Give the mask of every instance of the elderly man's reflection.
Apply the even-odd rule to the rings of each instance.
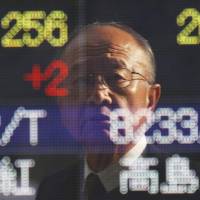
[[[128,27],[114,23],[100,24],[97,23],[86,26],[77,33],[71,39],[64,52],[62,58],[70,67],[70,72],[69,77],[66,83],[69,89],[69,95],[65,100],[61,100],[60,103],[62,109],[64,122],[69,131],[77,141],[84,146],[86,151],[83,165],[75,166],[70,170],[63,171],[51,177],[42,183],[38,191],[37,200],[48,200],[55,199],[59,200],[84,198],[89,200],[94,199],[132,199],[131,195],[121,195],[119,192],[119,174],[120,168],[118,159],[130,157],[136,159],[143,153],[146,147],[146,141],[144,133],[137,142],[130,142],[125,145],[116,145],[110,138],[110,122],[109,117],[111,112],[117,108],[123,108],[134,114],[137,110],[145,108],[152,111],[154,110],[160,96],[160,85],[155,83],[155,65],[153,52],[147,41],[140,35]]]

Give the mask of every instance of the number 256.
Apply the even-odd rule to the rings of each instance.
[[[37,47],[46,40],[50,43],[50,45],[54,47],[63,46],[68,40],[68,27],[66,23],[67,19],[66,15],[63,11],[59,11],[53,10],[47,17],[45,11],[27,11],[23,12],[17,11],[10,11],[2,18],[1,23],[1,27],[4,29],[9,29],[7,33],[2,37],[1,43],[3,47],[22,47],[25,45],[29,47]],[[21,38],[16,38],[18,33],[19,34],[22,29],[24,32]],[[59,36],[55,38],[54,31],[59,29]],[[16,21],[14,25],[10,28],[10,23],[10,22],[15,20]],[[31,32],[33,29],[36,33],[36,35],[34,38]],[[40,22],[44,19],[44,25]]]

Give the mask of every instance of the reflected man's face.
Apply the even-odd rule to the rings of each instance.
[[[66,54],[64,58],[69,65],[70,71],[67,85],[69,89],[69,95],[64,104],[65,123],[71,133],[77,140],[86,145],[93,145],[93,146],[105,144],[113,145],[109,138],[110,128],[109,113],[116,108],[126,108],[132,113],[141,108],[147,108],[154,109],[156,103],[159,97],[159,86],[153,86],[148,83],[149,73],[148,71],[150,63],[149,58],[134,38],[129,34],[117,28],[109,26],[96,26],[98,27],[89,28],[87,31],[80,34],[71,42]]]

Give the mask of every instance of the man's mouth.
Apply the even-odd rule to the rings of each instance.
[[[110,117],[106,115],[102,114],[98,114],[88,117],[84,120],[83,120],[81,128],[85,128],[84,127],[89,125],[92,129],[98,130],[103,128],[104,129],[109,129],[110,125]],[[90,131],[92,131],[91,129]]]

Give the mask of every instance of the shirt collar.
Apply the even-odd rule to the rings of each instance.
[[[97,173],[93,172],[89,167],[85,158],[84,163],[84,179],[86,179],[89,174],[92,173],[97,174],[99,177],[107,192],[108,192],[119,186],[119,173],[122,168],[119,164],[118,162],[113,164],[109,166],[105,169],[104,170]],[[132,160],[136,160],[143,152],[147,144],[146,137],[144,136],[142,136],[135,146],[130,149],[121,159],[131,157]]]

